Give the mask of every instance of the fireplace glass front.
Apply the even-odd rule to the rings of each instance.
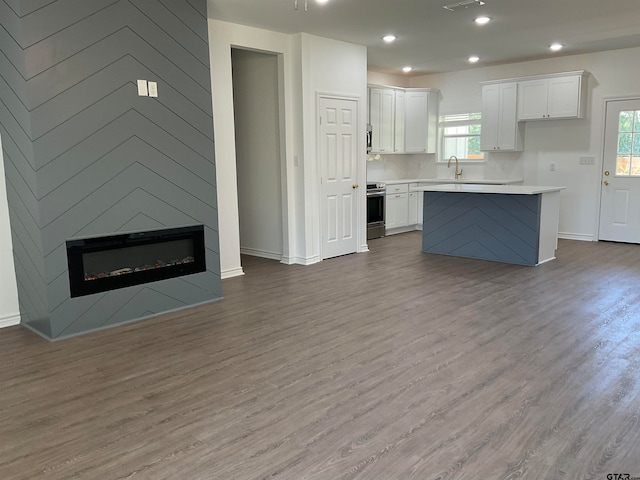
[[[66,241],[71,297],[76,297],[206,271],[204,239],[204,226],[194,226],[71,240]]]

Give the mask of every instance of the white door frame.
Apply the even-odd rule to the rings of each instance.
[[[599,241],[600,231],[601,213],[602,191],[603,187],[602,180],[604,176],[605,164],[605,154],[606,118],[607,107],[609,102],[620,101],[629,101],[640,100],[640,94],[630,94],[624,95],[607,96],[603,97],[601,113],[601,136],[600,149],[600,167],[596,181],[598,185],[597,192],[597,204],[595,228],[594,236],[593,237],[595,241]]]
[[[358,137],[357,146],[356,178],[359,186],[357,197],[357,212],[354,220],[357,224],[353,226],[357,236],[357,248],[356,253],[368,251],[366,240],[366,159],[363,154],[366,150],[366,124],[365,119],[361,113],[362,99],[358,96],[345,95],[338,93],[320,92],[316,92],[316,103],[315,107],[316,115],[316,157],[318,160],[316,163],[316,178],[319,185],[321,177],[320,152],[320,114],[320,102],[322,98],[353,101],[356,103],[356,110],[358,113],[357,130],[362,133]],[[322,230],[322,222],[319,211],[316,216],[318,224],[319,242],[319,252],[320,260],[324,259],[322,240],[324,232]],[[320,207],[322,199],[322,188],[316,188],[315,204]]]

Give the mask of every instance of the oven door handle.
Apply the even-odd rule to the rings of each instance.
[[[381,196],[385,196],[385,192],[384,191],[382,192],[367,192],[367,197],[374,197]]]

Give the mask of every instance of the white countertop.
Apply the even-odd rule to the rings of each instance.
[[[521,178],[493,179],[466,179],[462,178],[457,180],[453,179],[439,178],[420,178],[418,179],[383,180],[378,182],[390,185],[398,184],[419,183],[446,184],[477,184],[500,185],[506,185],[522,183],[525,179]]]
[[[453,184],[442,184],[411,188],[411,191],[449,192],[474,193],[489,193],[508,194],[531,195],[559,191],[567,188],[560,186],[540,186],[518,185],[497,185],[475,184]]]

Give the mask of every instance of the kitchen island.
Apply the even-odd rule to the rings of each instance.
[[[559,211],[559,192],[565,187],[549,186],[453,184],[414,187],[412,191],[423,192],[423,223],[422,252],[488,260],[523,265],[534,266],[554,259],[557,246]]]

